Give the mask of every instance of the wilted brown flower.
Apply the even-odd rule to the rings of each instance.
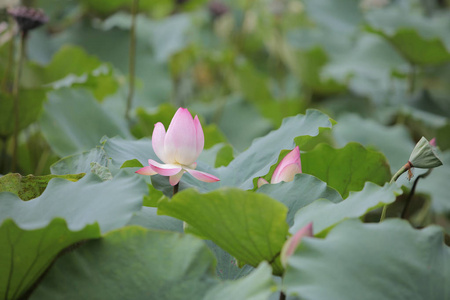
[[[48,18],[42,10],[27,7],[19,6],[21,7],[16,7],[8,9],[8,14],[14,17],[22,32],[26,32],[30,30],[34,29],[48,22]]]

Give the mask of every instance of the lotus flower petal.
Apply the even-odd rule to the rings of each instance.
[[[313,236],[313,225],[314,224],[310,223],[304,227],[299,230],[292,236],[287,240],[283,246],[280,257],[281,258],[281,262],[284,267],[286,267],[287,261],[288,258],[293,254],[295,250],[301,242],[302,238],[306,236],[311,237]]]
[[[179,182],[185,171],[183,170],[182,170],[176,174],[169,177],[169,183],[173,186],[174,186],[179,183]]]
[[[203,150],[204,146],[204,134],[199,120],[197,114],[194,119],[194,124],[196,132],[196,153],[197,157],[200,155]]]
[[[220,179],[208,173],[195,170],[186,168],[185,170],[195,178],[201,181],[208,182],[215,182],[220,180]]]
[[[165,176],[170,176],[174,175],[178,173],[182,170],[182,167],[178,165],[168,164],[161,164],[153,160],[149,159],[148,161],[151,168],[159,174]]]
[[[204,133],[200,122],[197,115],[194,119],[188,110],[184,108],[179,108],[172,119],[166,133],[164,125],[160,122],[156,123],[152,136],[152,146],[155,153],[164,163],[164,165],[151,159],[148,160],[149,166],[139,169],[136,173],[147,175],[159,174],[165,176],[170,176],[169,181],[172,186],[177,185],[185,172],[189,172],[196,179],[207,182],[215,182],[220,180],[216,177],[207,173],[195,170],[197,164],[195,161],[204,149]]]
[[[158,157],[160,159],[164,162],[167,163],[171,163],[167,161],[166,162],[165,153],[165,148],[164,144],[166,133],[164,126],[161,122],[159,122],[155,124],[152,136],[152,146],[155,153]]]
[[[297,146],[289,153],[284,157],[275,170],[272,177],[271,182],[272,184],[281,182],[282,181],[292,181],[295,175],[302,172],[301,168],[301,164],[299,147]]]
[[[188,165],[192,164],[198,158],[197,149],[197,134],[193,119],[189,111],[183,108],[179,108],[173,118],[166,133],[164,145],[166,163]]]
[[[144,167],[135,172],[136,173],[143,175],[154,175],[158,173],[150,166],[145,166],[147,167]]]

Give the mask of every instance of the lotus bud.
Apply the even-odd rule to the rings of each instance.
[[[262,185],[269,184],[269,182],[263,178],[261,177],[259,179],[258,177],[257,185],[259,189]]]
[[[438,157],[432,145],[426,138],[422,137],[416,145],[411,154],[409,161],[413,167],[422,168],[428,169],[437,167],[442,165],[442,161]],[[434,143],[435,145],[435,140]]]
[[[313,226],[312,222],[299,230],[286,241],[283,246],[280,257],[283,267],[287,267],[287,259],[293,254],[295,250],[301,242],[302,238],[306,236],[311,237],[313,236]]]

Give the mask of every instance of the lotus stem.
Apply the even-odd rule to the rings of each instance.
[[[177,192],[178,194],[179,187],[179,183],[178,183],[174,186],[173,187],[173,197]]]
[[[25,43],[27,35],[27,31],[23,30],[25,31],[21,31],[21,36],[19,46],[19,56],[18,61],[15,72],[15,76],[13,86],[13,96],[14,106],[13,104],[14,112],[14,128],[13,139],[12,162],[12,166],[11,168],[12,172],[16,172],[17,167],[18,155],[18,147],[19,125],[19,116],[20,118],[19,103],[20,100],[19,95],[19,85],[21,73],[22,66],[25,54]]]
[[[419,180],[422,178],[425,178],[431,173],[432,169],[427,169],[429,170],[425,173],[418,176],[417,177],[414,182],[410,192],[407,199],[403,210],[401,216],[402,219],[406,219],[406,214],[408,209],[411,202],[411,200],[415,193],[415,190]]]
[[[125,116],[127,120],[130,120],[130,112],[132,105],[132,101],[134,96],[135,80],[135,72],[136,50],[136,17],[138,10],[139,0],[133,0],[132,9],[132,19],[130,33],[130,37],[129,60],[129,87],[126,107]]]
[[[411,169],[412,166],[410,162],[408,160],[408,163],[401,167],[394,175],[391,179],[390,182],[390,184],[394,183],[402,174]],[[388,205],[384,205],[380,219],[379,223],[380,222],[381,222],[385,219]]]

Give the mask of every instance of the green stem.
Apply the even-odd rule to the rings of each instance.
[[[180,183],[178,183],[174,186],[173,187],[173,197],[177,192],[178,194],[179,184]]]
[[[410,169],[409,164],[406,164],[398,170],[394,175],[390,181],[390,185],[391,184],[396,181],[399,177],[409,169]],[[388,204],[384,205],[380,219],[380,223],[381,222],[385,219],[388,205],[386,205]]]
[[[390,181],[390,183],[392,183],[396,181],[402,174],[406,172],[409,168],[405,167],[407,166],[405,165],[399,169],[394,175]]]
[[[409,76],[409,93],[412,94],[414,93],[416,84],[417,76],[417,74],[416,65],[412,63],[411,66],[411,70]]]
[[[2,80],[2,90],[6,92],[6,91],[10,90],[8,88],[8,81],[10,77],[9,74],[10,76],[11,69],[14,62],[14,38],[11,38],[11,39],[8,51],[8,60],[7,64],[5,68],[4,76]],[[13,21],[11,17],[9,20],[9,27],[12,28],[13,26]]]
[[[19,59],[16,68],[15,76],[13,85],[14,113],[14,128],[13,139],[12,162],[12,169],[11,167],[12,172],[16,172],[17,167],[18,155],[18,147],[19,125],[19,116],[20,118],[19,103],[20,100],[19,95],[19,85],[21,73],[22,66],[24,58],[25,40],[26,42],[27,31],[22,31],[19,46]]]
[[[132,22],[130,32],[130,38],[129,61],[129,86],[125,116],[127,120],[130,120],[130,112],[133,98],[134,94],[135,82],[135,72],[136,50],[136,17],[138,10],[139,0],[133,0],[132,9]]]

